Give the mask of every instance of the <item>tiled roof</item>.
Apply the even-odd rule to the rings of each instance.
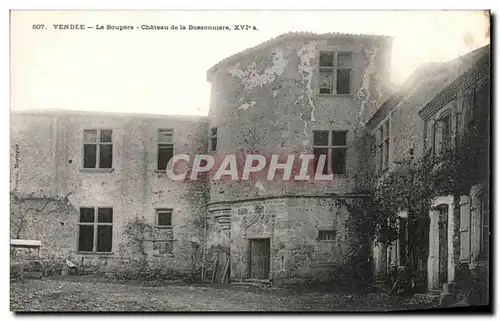
[[[421,91],[418,97],[428,97],[428,101],[422,102],[422,107],[428,103],[456,79],[472,67],[485,53],[489,52],[489,45],[487,45],[447,62],[437,63],[426,63],[421,65],[414,71],[394,94],[385,101],[371,117],[367,124],[369,127],[376,124],[387,116],[392,109],[396,108],[409,92],[413,91]]]
[[[393,39],[389,36],[380,35],[360,34],[342,33],[336,32],[319,34],[311,32],[287,32],[289,33],[282,34],[274,38],[272,38],[255,46],[246,49],[240,52],[227,57],[221,61],[210,68],[207,72],[207,78],[210,79],[210,77],[216,70],[222,66],[230,63],[250,53],[255,51],[280,42],[290,40],[302,39],[306,40],[329,39],[333,37],[340,37],[345,36],[349,37],[366,38]]]

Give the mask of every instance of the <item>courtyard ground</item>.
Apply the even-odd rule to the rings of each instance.
[[[244,285],[227,284],[223,285],[199,284],[190,285],[179,282],[145,283],[137,281],[113,281],[102,279],[76,277],[52,278],[11,281],[10,290],[10,311],[21,312],[52,311],[176,311],[180,312],[203,311],[311,311],[387,311],[430,308],[431,306],[411,298],[396,297],[381,293],[370,293],[364,294],[334,291],[327,288],[281,287],[268,287],[264,288]]]

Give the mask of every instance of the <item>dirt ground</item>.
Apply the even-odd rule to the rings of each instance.
[[[65,278],[53,279],[46,278],[35,280],[11,281],[10,290],[10,311],[21,312],[52,311],[176,311],[180,312],[203,311],[311,311],[383,311],[430,308],[430,306],[411,298],[393,297],[380,293],[359,294],[333,291],[328,289],[310,289],[302,287],[260,287],[230,284],[222,285],[191,285],[180,282],[144,283],[137,281],[120,282],[103,279]]]

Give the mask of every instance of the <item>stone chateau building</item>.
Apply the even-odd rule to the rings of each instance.
[[[328,34],[288,33],[229,57],[212,67],[207,74],[212,90],[208,117],[164,116],[57,111],[11,113],[11,238],[42,240],[41,261],[64,265],[69,258],[83,271],[122,273],[143,268],[139,261],[154,269],[175,274],[203,274],[206,279],[220,280],[227,274],[232,282],[250,279],[265,280],[277,284],[301,282],[329,281],[347,268],[357,243],[346,224],[350,214],[343,202],[364,197],[357,192],[361,180],[359,167],[368,161],[375,161],[363,145],[362,138],[367,131],[373,134],[389,120],[379,156],[384,168],[410,147],[421,150],[433,143],[424,139],[424,129],[447,108],[448,99],[436,98],[443,87],[465,75],[475,60],[458,69],[453,65],[443,64],[442,78],[432,65],[418,71],[394,94],[390,89],[390,64],[392,41],[391,37],[332,33]],[[211,154],[215,157],[237,153],[243,155],[257,152],[265,155],[278,154],[285,156],[302,154],[327,155],[324,173],[333,175],[333,182],[298,182],[257,178],[246,181],[170,181],[165,172],[165,163],[175,154]],[[375,270],[379,272],[397,260],[397,254],[389,249],[374,249]],[[429,287],[437,284],[434,275],[438,254],[433,255],[427,263],[429,270]],[[430,247],[439,242],[432,222]],[[449,113],[455,115],[462,105],[455,103]],[[437,75],[426,83],[428,68]],[[447,277],[453,279],[453,267],[449,265]],[[445,196],[438,204],[449,204],[449,197]]]

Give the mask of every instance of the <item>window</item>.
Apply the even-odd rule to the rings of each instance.
[[[451,115],[448,111],[440,117],[434,124],[434,153],[435,155],[439,154],[443,152],[451,147]]]
[[[477,198],[478,202],[477,203],[478,209],[477,209],[480,216],[480,247],[479,260],[487,260],[489,255],[489,213],[488,202],[486,193],[481,193]]]
[[[380,172],[388,168],[389,164],[390,140],[390,120],[386,120],[377,130],[376,137],[377,149],[376,153],[377,161],[377,167]]]
[[[217,127],[212,127],[210,130],[210,146],[209,150],[213,152],[217,150]]]
[[[351,81],[352,59],[352,53],[348,52],[321,52],[319,64],[320,66],[320,81],[319,94],[351,94]]]
[[[331,241],[335,240],[336,234],[337,233],[333,230],[319,230],[318,233],[318,239],[322,241]]]
[[[459,234],[460,250],[459,257],[460,261],[469,261],[470,253],[470,210],[469,197],[465,196],[460,196],[460,217]]]
[[[157,226],[160,227],[171,227],[172,225],[172,209],[157,209]]]
[[[346,169],[347,131],[313,131],[313,152],[315,156],[316,166],[317,169],[319,157],[322,155],[326,155],[326,162],[321,172],[324,174],[346,174]]]
[[[80,210],[79,228],[78,247],[78,251],[85,252],[111,252],[112,248],[112,236],[113,214],[113,208],[107,208],[81,207]]]
[[[172,209],[156,209],[156,228],[158,229],[154,236],[153,245],[153,251],[155,256],[173,255],[173,242],[172,219]]]
[[[84,130],[84,147],[83,168],[112,168],[113,149],[112,138],[112,130],[108,129],[93,129],[91,130]]]
[[[166,170],[168,163],[173,156],[173,129],[160,129],[158,136],[158,154],[157,169],[162,171]]]

